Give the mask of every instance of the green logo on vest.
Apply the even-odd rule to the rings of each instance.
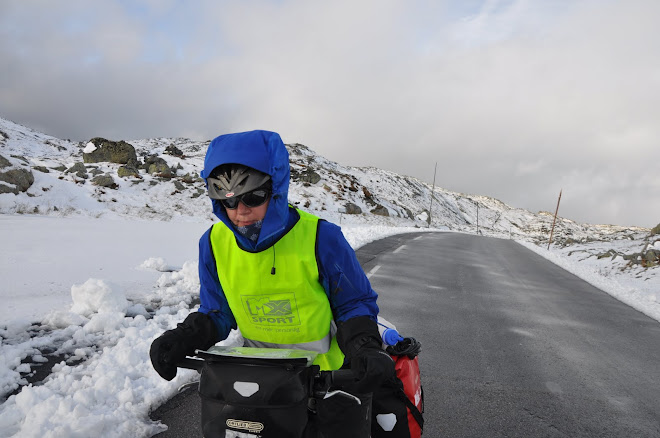
[[[300,321],[297,310],[294,293],[281,293],[267,296],[241,295],[244,309],[247,315],[254,324],[261,325],[277,326],[290,325],[299,325]]]

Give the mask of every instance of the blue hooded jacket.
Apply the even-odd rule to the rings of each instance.
[[[212,199],[213,212],[234,234],[240,247],[249,252],[259,252],[269,248],[296,224],[299,218],[297,211],[287,203],[290,173],[288,152],[279,135],[273,132],[257,130],[253,131],[219,136],[212,141],[208,148],[201,177],[206,181],[214,169],[222,164],[235,163],[246,165],[271,176],[273,191],[258,239],[255,243],[236,231],[220,201]],[[338,226],[321,219],[318,226],[317,239],[317,261],[319,266],[320,282],[327,294],[335,320],[339,322],[358,316],[368,316],[375,321],[378,313],[377,294],[373,290],[352,249]],[[231,330],[238,327],[225,297],[217,272],[216,261],[211,249],[209,229],[199,241],[200,312],[207,314],[213,319],[218,330],[218,340],[225,340]]]

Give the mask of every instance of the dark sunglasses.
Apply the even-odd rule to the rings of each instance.
[[[243,203],[246,207],[252,208],[257,207],[262,205],[269,199],[271,194],[269,189],[257,189],[247,193],[230,198],[219,200],[225,208],[232,210],[237,208],[239,201]]]

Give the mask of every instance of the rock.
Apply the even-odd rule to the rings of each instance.
[[[85,163],[108,162],[122,164],[126,164],[133,160],[137,162],[137,157],[135,149],[132,145],[122,140],[118,142],[111,141],[101,138],[92,138],[83,151],[83,160]]]
[[[660,234],[660,224],[657,225],[657,226],[652,229],[651,230],[650,234],[653,235],[655,235]]]
[[[379,204],[372,210],[371,209],[371,213],[377,215],[389,217],[389,212],[387,208]]]
[[[368,199],[372,199],[372,195],[369,190],[365,187],[363,185],[362,189],[364,196]]]
[[[13,166],[12,165],[12,163],[7,159],[1,155],[0,156],[0,169]]]
[[[12,193],[17,194],[20,192],[26,192],[34,182],[34,176],[29,170],[18,167],[13,167],[8,170],[0,172],[0,180],[13,186],[13,188],[4,184],[0,184],[0,193]]]
[[[145,159],[144,167],[147,171],[147,173],[165,178],[172,178],[173,174],[171,169],[167,163],[163,158],[153,155]]]
[[[656,252],[656,251],[652,249],[647,251],[644,255],[644,260],[647,262],[654,263],[658,261],[658,256],[660,252]]]
[[[50,173],[49,169],[47,167],[43,166],[32,166],[33,169],[43,173]]]
[[[65,171],[65,174],[73,173],[80,178],[85,179],[89,178],[88,177],[87,170],[84,165],[83,163],[79,162],[75,164],[70,168]]]
[[[166,148],[164,152],[166,154],[181,158],[185,157],[182,151],[172,144]]]
[[[291,177],[293,181],[301,181],[301,182],[313,185],[318,183],[321,179],[320,175],[310,168],[305,168],[302,172],[291,168]]]
[[[91,182],[95,185],[108,188],[115,189],[118,187],[113,178],[110,174],[105,174],[94,177]]]
[[[122,178],[135,177],[140,178],[140,176],[138,168],[128,165],[124,165],[126,166],[120,166],[117,172],[118,176]]]
[[[184,191],[186,187],[180,182],[177,180],[175,180],[174,183],[175,188],[180,191]]]
[[[152,175],[156,175],[165,178],[170,178],[173,176],[171,170],[167,164],[158,163],[154,163],[149,166],[148,173]]]
[[[344,205],[346,215],[347,214],[362,214],[362,210],[358,205],[348,202]]]
[[[414,219],[415,216],[414,215],[412,211],[408,208],[404,206],[402,206],[402,208],[405,212],[407,216],[408,219]]]
[[[186,173],[181,179],[184,183],[188,184],[192,184],[196,182],[203,182],[203,179],[200,177]]]
[[[618,254],[615,250],[611,249],[604,253],[601,253],[597,255],[597,259],[608,258],[615,258]]]

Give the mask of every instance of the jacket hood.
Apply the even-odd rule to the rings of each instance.
[[[223,207],[219,200],[212,199],[213,211],[216,216],[233,231],[242,247],[256,251],[266,249],[272,241],[279,237],[286,228],[288,217],[288,193],[290,173],[288,152],[279,134],[270,131],[257,130],[246,132],[222,135],[214,139],[208,147],[201,176],[208,185],[207,179],[215,167],[229,163],[239,163],[256,169],[271,176],[273,191],[257,243],[253,242],[236,232]]]

